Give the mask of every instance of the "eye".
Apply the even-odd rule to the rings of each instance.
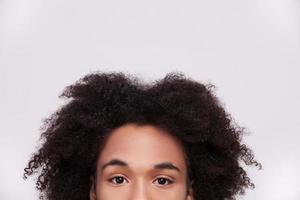
[[[165,185],[170,185],[174,183],[174,181],[167,178],[161,177],[160,177],[156,179],[159,184],[160,185],[164,186]]]
[[[120,185],[125,181],[123,180],[127,180],[122,176],[115,176],[111,178],[110,177],[109,182],[113,182],[115,184]]]

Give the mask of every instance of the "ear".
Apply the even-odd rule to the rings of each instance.
[[[188,190],[188,194],[186,200],[195,200],[194,193],[192,187],[190,186]]]
[[[95,179],[92,177],[90,179],[91,183],[90,190],[89,194],[90,200],[96,200],[97,199],[96,196]]]
[[[195,181],[192,181],[188,189],[188,193],[186,199],[187,200],[195,200],[196,199],[194,193],[192,185],[193,187],[193,182]]]

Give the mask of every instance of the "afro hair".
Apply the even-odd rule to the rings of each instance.
[[[193,183],[194,199],[199,200],[234,200],[236,194],[244,194],[247,187],[253,189],[255,185],[251,182],[245,170],[241,165],[241,161],[248,165],[254,165],[261,169],[262,165],[254,159],[253,151],[241,142],[244,129],[236,124],[214,93],[215,86],[211,83],[204,84],[187,77],[182,72],[170,72],[163,78],[150,83],[145,83],[136,77],[122,72],[102,72],[98,71],[86,75],[73,84],[66,87],[59,97],[69,100],[48,117],[44,119],[40,128],[41,134],[40,138],[41,144],[33,154],[24,170],[24,179],[34,174],[38,174],[36,181],[36,189],[40,191],[40,199],[57,200],[88,200],[91,183],[90,178],[95,172],[97,159],[106,138],[115,128],[127,123],[144,124],[150,124],[164,129],[179,138],[183,145],[188,159],[188,177]]]

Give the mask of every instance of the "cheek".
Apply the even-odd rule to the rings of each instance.
[[[129,192],[129,187],[127,186],[113,186],[104,180],[100,180],[97,185],[96,191],[97,199],[102,200],[122,200],[127,199]]]
[[[150,197],[149,195],[149,199],[159,200],[163,199],[168,200],[185,200],[185,187],[181,186],[177,186],[169,189],[161,189],[159,188],[152,191]]]
[[[128,188],[122,187],[108,187],[104,185],[99,185],[98,189],[97,190],[97,199],[102,200],[119,200],[128,199],[129,193]]]

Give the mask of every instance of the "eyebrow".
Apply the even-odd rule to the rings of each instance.
[[[156,164],[152,167],[155,169],[164,169],[175,170],[179,172],[180,173],[181,173],[180,169],[174,165],[170,162],[164,162]],[[111,166],[116,166],[129,167],[129,166],[126,162],[119,159],[113,159],[111,160],[102,166],[101,171],[103,171],[106,167]]]

